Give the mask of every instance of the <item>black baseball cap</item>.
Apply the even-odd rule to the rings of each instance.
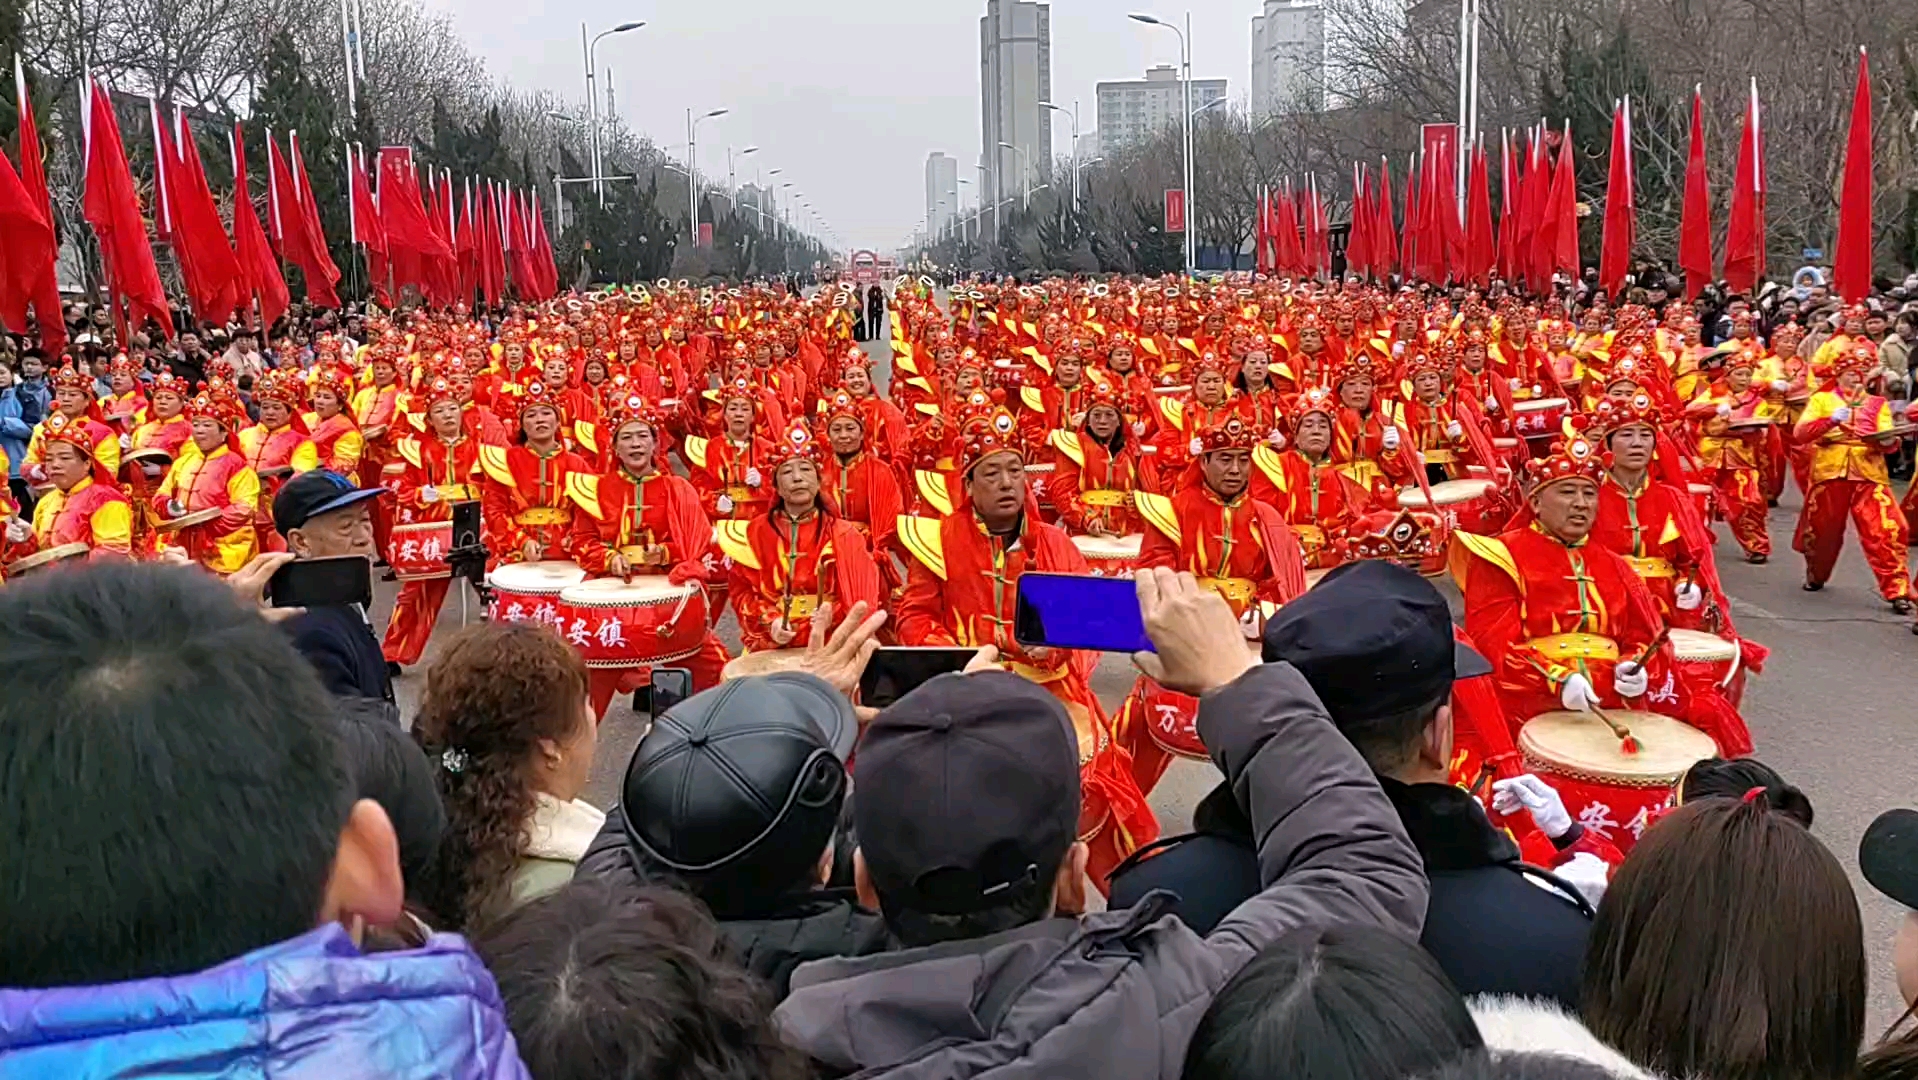
[[[1874,820],[1861,838],[1859,849],[1859,866],[1864,877],[1878,891],[1908,908],[1918,910],[1918,810],[1900,808],[1886,811]]]
[[[316,517],[386,494],[385,487],[360,488],[344,476],[331,470],[318,469],[299,474],[286,481],[274,498],[272,509],[275,530],[284,536]]]
[[[939,676],[901,698],[869,724],[855,764],[854,825],[870,878],[889,920],[912,914],[962,915],[1009,906],[1051,886],[1059,866],[1079,834],[1080,788],[1077,738],[1064,706],[1047,691],[1019,675],[997,671]]]
[[[1456,640],[1449,608],[1439,590],[1413,570],[1382,560],[1362,560],[1336,568],[1305,594],[1284,605],[1268,623],[1263,636],[1263,660],[1291,662],[1306,677],[1335,722],[1385,716],[1423,708],[1445,696],[1455,680],[1491,673],[1492,667],[1479,653]]]
[[[622,804],[627,842],[642,859],[695,882],[716,876],[749,877],[769,889],[784,889],[818,862],[835,829],[846,791],[846,763],[858,734],[858,723],[848,699],[819,677],[798,671],[731,680],[692,696],[659,717],[634,750],[623,779]]]

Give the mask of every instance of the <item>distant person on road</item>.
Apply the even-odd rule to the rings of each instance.
[[[868,289],[866,300],[866,313],[868,328],[867,340],[887,340],[889,336],[886,330],[886,297],[884,291],[877,283]]]

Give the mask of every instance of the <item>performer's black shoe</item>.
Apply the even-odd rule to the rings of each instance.
[[[403,674],[403,667],[397,662],[388,660],[386,664],[387,673],[390,679],[399,679]]]
[[[1809,592],[1816,592],[1821,591],[1824,587],[1824,583],[1813,582],[1808,580],[1803,585],[1803,590]]]
[[[1907,616],[1913,614],[1913,604],[1909,599],[1901,597],[1890,601],[1891,610],[1895,615]]]
[[[1761,565],[1767,563],[1769,558],[1768,554],[1754,553],[1746,553],[1745,560],[1748,564]]]

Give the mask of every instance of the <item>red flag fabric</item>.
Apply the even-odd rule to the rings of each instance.
[[[1418,246],[1421,215],[1420,196],[1425,183],[1425,154],[1421,152],[1414,155],[1408,168],[1402,227],[1401,262],[1406,278],[1421,277],[1424,268]]]
[[[30,205],[41,212],[50,229],[51,252],[8,246],[10,263],[18,262],[15,271],[24,275],[31,271],[30,283],[26,286],[35,315],[42,347],[52,356],[65,349],[67,337],[57,281],[57,237],[51,234],[54,219],[35,120],[27,90],[21,58],[17,53],[14,58],[19,129],[19,178]],[[10,253],[19,251],[17,259]]]
[[[397,287],[413,286],[424,290],[436,267],[451,257],[451,252],[439,239],[427,217],[412,163],[410,147],[382,147],[379,159],[379,207],[386,238],[391,277]]]
[[[385,232],[381,221],[379,209],[373,197],[371,182],[367,170],[364,149],[356,145],[349,148],[351,196],[353,211],[351,240],[384,255],[387,247]]]
[[[290,296],[277,260],[273,254],[250,197],[242,125],[235,123],[230,137],[234,177],[232,216],[235,251],[245,293],[258,299],[263,328],[270,329],[285,312]]]
[[[1440,273],[1433,280],[1464,280],[1468,275],[1465,231],[1460,212],[1457,172],[1460,155],[1467,152],[1455,143],[1447,143],[1444,166],[1439,175],[1442,195],[1436,205],[1445,265]]]
[[[1265,188],[1261,187],[1255,203],[1255,234],[1254,238],[1255,274],[1267,276],[1270,272],[1269,253],[1268,249],[1271,207]]]
[[[1874,160],[1871,127],[1871,97],[1867,53],[1861,48],[1852,108],[1840,202],[1840,212],[1833,272],[1833,286],[1843,300],[1849,303],[1860,303],[1869,295],[1873,262],[1873,178]]]
[[[1365,275],[1370,271],[1370,253],[1366,187],[1368,178],[1363,174],[1359,163],[1354,162],[1352,168],[1352,189],[1350,223],[1346,253],[1346,273]]]
[[[1496,270],[1499,277],[1509,282],[1519,278],[1517,258],[1517,214],[1515,209],[1518,196],[1518,174],[1510,139],[1510,131],[1502,132],[1501,151],[1501,183],[1500,212],[1498,224]]]
[[[1534,292],[1543,292],[1550,282],[1556,253],[1554,245],[1555,223],[1548,216],[1555,181],[1545,128],[1542,124],[1530,134],[1526,169],[1521,182],[1518,257],[1521,275]]]
[[[1686,278],[1686,299],[1694,301],[1713,277],[1713,267],[1709,197],[1701,89],[1695,88],[1690,125],[1689,147],[1680,232],[1678,263]]]
[[[459,220],[456,227],[454,248],[459,270],[458,290],[460,301],[471,303],[478,278],[474,226],[474,210],[470,179],[463,186]]]
[[[342,276],[329,251],[323,232],[317,204],[299,145],[296,132],[289,132],[289,144],[295,187],[305,239],[305,254],[310,263],[301,265],[307,280],[307,298],[309,303],[324,307],[338,308],[342,305],[333,287]]]
[[[1621,297],[1635,239],[1635,196],[1631,146],[1630,101],[1627,97],[1614,111],[1610,151],[1609,171],[1599,273],[1599,287],[1616,301]]]
[[[1576,180],[1572,157],[1573,145],[1568,122],[1562,137],[1545,217],[1550,225],[1548,235],[1551,258],[1549,265],[1541,269],[1545,277],[1540,286],[1542,290],[1552,273],[1562,273],[1576,280],[1580,272],[1580,256]]]
[[[139,329],[147,318],[153,319],[170,338],[175,331],[149,240],[114,110],[104,85],[91,83],[90,120],[87,130],[85,185],[82,212],[98,238],[110,293],[119,297],[134,329]]]
[[[533,235],[532,240],[535,268],[540,280],[541,290],[541,299],[551,299],[558,294],[558,273],[554,256],[544,221],[544,216],[536,194],[533,198]]]
[[[189,296],[198,317],[212,323],[226,323],[242,302],[245,284],[237,257],[224,229],[192,132],[183,111],[175,111],[175,149],[177,168],[172,170],[173,244],[176,251],[192,251],[193,274],[187,280]],[[189,260],[182,259],[183,272]]]
[[[1480,147],[1472,149],[1468,180],[1468,216],[1464,276],[1482,287],[1489,286],[1496,259],[1496,253],[1490,202],[1488,168],[1485,151]]]
[[[1297,213],[1297,207],[1288,177],[1277,204],[1277,218],[1275,224],[1278,231],[1278,242],[1277,246],[1279,273],[1289,276],[1298,276],[1304,273],[1305,258],[1302,249],[1301,231]]]
[[[35,205],[20,177],[4,154],[0,152],[0,251],[7,256],[0,264],[0,321],[16,332],[26,331],[28,306],[33,300],[44,261],[50,267],[54,257],[55,243],[52,228],[43,211]]]
[[[1724,271],[1728,286],[1735,292],[1750,293],[1764,272],[1766,251],[1765,218],[1766,186],[1762,130],[1755,77],[1751,82],[1750,93],[1745,113],[1729,214]]]
[[[1374,250],[1374,273],[1382,281],[1397,271],[1399,256],[1393,213],[1393,192],[1387,159],[1381,156],[1381,170],[1374,209],[1375,221],[1371,239]]]

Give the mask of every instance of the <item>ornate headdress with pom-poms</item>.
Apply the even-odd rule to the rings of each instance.
[[[1566,424],[1571,433],[1567,438],[1554,444],[1550,455],[1532,460],[1527,467],[1527,492],[1535,491],[1547,485],[1570,479],[1581,479],[1597,484],[1611,465],[1612,455],[1589,435],[1590,417],[1575,416],[1567,419]]]

